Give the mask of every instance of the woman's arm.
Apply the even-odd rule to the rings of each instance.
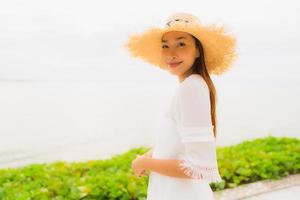
[[[191,177],[186,175],[180,167],[179,165],[180,161],[175,159],[158,159],[150,158],[146,157],[144,161],[144,168],[147,170],[154,171],[161,174],[168,176],[180,178],[191,178]]]

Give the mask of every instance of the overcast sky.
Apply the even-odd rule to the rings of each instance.
[[[218,95],[218,125],[220,132],[220,142],[226,144],[264,135],[268,133],[282,135],[299,136],[300,94],[300,3],[296,0],[254,0],[250,1],[234,0],[188,0],[174,1],[153,0],[149,1],[139,0],[80,1],[76,0],[36,0],[30,1],[0,0],[0,122],[0,136],[5,139],[0,140],[0,151],[31,147],[39,152],[51,146],[54,157],[58,145],[64,146],[65,158],[93,155],[97,152],[110,153],[116,150],[115,139],[118,134],[125,138],[117,148],[124,148],[133,143],[137,144],[138,138],[148,143],[156,117],[164,109],[176,88],[174,77],[139,59],[132,58],[123,47],[129,35],[141,32],[152,26],[163,27],[168,17],[176,12],[188,12],[197,16],[205,24],[215,23],[225,25],[226,29],[237,37],[237,50],[238,58],[230,70],[220,77],[212,76]],[[13,82],[19,81],[54,80],[53,82]],[[0,163],[5,164],[5,157],[1,156]],[[52,155],[39,154],[45,159]],[[75,82],[58,82],[55,80],[66,81],[75,80]],[[28,152],[21,150],[21,156]],[[63,150],[55,155],[60,157]],[[95,83],[87,81],[100,81]]]
[[[234,77],[254,77],[261,78],[267,76],[270,80],[283,76],[293,80],[299,79],[300,69],[300,16],[299,12],[300,8],[298,1],[294,0],[280,1],[264,0],[242,1],[234,0],[218,1],[214,0],[204,1],[195,0],[177,1],[163,1],[159,0],[145,1],[136,0],[118,1],[114,0],[106,1],[98,1],[56,0],[46,1],[36,0],[34,1],[1,1],[0,6],[0,80],[46,80],[50,79],[57,80],[102,80],[107,79],[134,80],[140,77],[153,77],[162,74],[159,70],[137,59],[132,59],[122,46],[125,42],[129,34],[142,31],[151,26],[162,26],[170,15],[176,12],[189,12],[198,16],[204,24],[215,23],[224,24],[228,30],[236,35],[238,40],[238,52],[239,56],[232,69],[227,75]]]

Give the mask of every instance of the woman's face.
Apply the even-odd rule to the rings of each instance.
[[[177,31],[166,32],[162,37],[162,58],[167,67],[167,70],[173,74],[178,76],[182,80],[189,75],[192,66],[196,58],[199,57],[199,52],[195,45],[194,38],[189,34],[185,32]]]

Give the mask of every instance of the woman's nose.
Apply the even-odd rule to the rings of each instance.
[[[177,54],[173,51],[171,49],[169,56],[170,60],[171,58],[172,60],[177,58]]]

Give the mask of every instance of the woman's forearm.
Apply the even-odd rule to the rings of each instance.
[[[188,176],[187,176],[180,167],[179,164],[180,161],[175,159],[160,159],[150,158],[146,158],[145,167],[147,170],[154,171],[163,175],[180,178],[192,178]]]

